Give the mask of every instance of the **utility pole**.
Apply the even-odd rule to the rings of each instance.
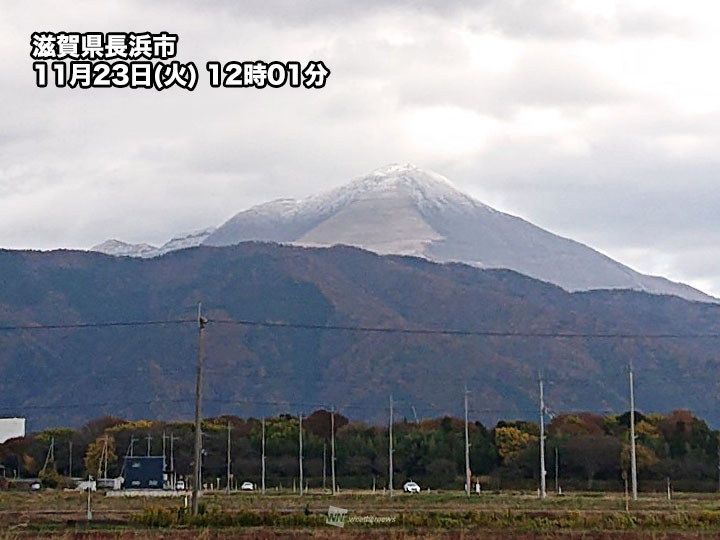
[[[323,443],[323,459],[322,482],[322,487],[324,493],[326,489],[326,479],[327,449],[327,444],[324,440]]]
[[[163,465],[163,472],[165,473],[167,472],[166,453],[166,435],[165,431],[163,431],[162,436],[162,443]]]
[[[332,490],[332,494],[335,495],[336,493],[336,475],[335,468],[336,464],[335,445],[335,411],[333,406],[331,413],[331,472]]]
[[[194,478],[192,494],[192,502],[191,507],[192,515],[197,515],[198,511],[201,475],[202,429],[201,431],[202,413],[203,366],[204,360],[204,330],[208,321],[202,315],[202,304],[198,303],[197,321],[198,329],[198,351],[196,381],[195,412],[194,466]]]
[[[393,399],[391,394],[390,397],[389,422],[389,481],[388,479],[389,494],[392,498],[393,492]]]
[[[108,458],[109,452],[109,439],[107,434],[105,435],[104,460],[104,468],[103,470],[104,474],[104,478],[107,479]]]
[[[54,436],[52,436],[51,439],[50,445],[48,449],[48,453],[46,455],[46,459],[44,463],[44,465],[42,469],[42,473],[44,473],[49,463],[52,461],[54,467]]]
[[[466,385],[464,393],[464,424],[465,446],[465,477],[466,475],[465,490],[466,494],[469,498],[471,491],[471,475],[469,451],[470,446],[469,439],[468,414],[468,391]]]
[[[91,489],[87,489],[87,511],[86,515],[88,521],[92,521],[93,517],[91,505],[91,495],[92,491]]]
[[[173,490],[175,490],[176,484],[176,473],[174,459],[174,441],[180,437],[175,437],[172,431],[169,437],[170,443],[170,458],[171,480],[171,485]]]
[[[100,479],[102,476],[102,471],[105,458],[107,451],[107,446],[108,442],[106,438],[103,443],[103,447],[102,449],[100,458],[98,462],[98,466],[97,470],[96,479]]]
[[[299,425],[299,480],[300,496],[302,496],[304,488],[303,477],[303,448],[302,425],[302,413],[298,413]]]
[[[73,458],[72,452],[73,446],[72,439],[69,439],[68,442],[69,451],[68,449],[69,455],[68,476],[71,480],[72,478],[72,456]]]
[[[637,476],[636,453],[635,426],[635,415],[634,392],[633,370],[632,361],[629,364],[629,378],[630,400],[630,427],[631,449],[631,477],[632,497],[633,501],[637,501]]]
[[[146,455],[149,456],[151,455],[151,441],[153,437],[152,436],[149,432],[146,437],[147,443],[147,450]]]
[[[717,453],[718,457],[718,492],[720,492],[720,435],[719,433],[717,443],[718,441],[718,449]]]
[[[262,423],[262,443],[261,441],[262,451],[261,466],[262,472],[261,485],[262,493],[265,494],[266,490],[266,467],[265,444],[266,431],[265,428],[265,419],[263,416]]]
[[[231,471],[231,427],[229,419],[227,425],[227,477],[226,494],[230,495]]]
[[[539,374],[538,383],[539,381],[539,394],[540,416],[540,438],[539,442],[540,446],[540,498],[542,499],[546,498],[546,477],[545,454],[545,437],[544,430],[545,410],[542,374]]]
[[[555,450],[555,490],[556,494],[559,494],[559,449],[556,445]]]
[[[129,452],[128,456],[133,457],[134,455],[134,445],[136,441],[136,439],[134,435],[131,435],[128,452]]]

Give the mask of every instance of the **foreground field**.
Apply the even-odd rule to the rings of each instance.
[[[459,493],[439,492],[415,495],[397,494],[393,497],[371,492],[344,492],[335,496],[320,492],[304,495],[271,492],[267,495],[208,493],[202,498],[205,513],[197,519],[190,518],[184,510],[184,498],[111,498],[97,492],[91,499],[93,521],[87,521],[87,495],[80,493],[48,490],[40,493],[0,492],[0,536],[2,540],[52,537],[94,539],[179,539],[202,538],[223,540],[231,538],[292,539],[368,538],[421,539],[500,538],[637,538],[678,539],[720,536],[720,499],[717,495],[678,494],[670,501],[659,495],[646,494],[625,512],[625,498],[618,494],[579,493],[565,496],[552,496],[542,501],[530,493],[485,493],[468,498]],[[347,510],[342,528],[326,524],[330,505]]]

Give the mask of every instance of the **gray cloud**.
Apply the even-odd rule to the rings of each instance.
[[[693,58],[671,56],[677,48],[707,54],[714,15],[624,2],[602,13],[585,10],[580,3],[520,1],[440,2],[325,0],[311,3],[219,0],[215,2],[80,2],[75,4],[4,2],[0,30],[4,66],[0,73],[0,246],[20,248],[86,247],[110,237],[160,244],[175,233],[217,224],[244,207],[282,196],[299,197],[333,187],[385,163],[410,161],[445,174],[465,190],[488,203],[596,247],[638,269],[696,283],[720,295],[720,196],[715,188],[720,167],[715,155],[720,136],[720,82],[712,79],[713,67]],[[166,29],[180,34],[180,58],[201,64],[210,59],[324,59],[334,72],[324,90],[214,90],[203,86],[194,92],[84,91],[34,88],[28,42],[30,33],[40,29],[117,30]],[[645,63],[662,58],[667,70],[651,69]]]

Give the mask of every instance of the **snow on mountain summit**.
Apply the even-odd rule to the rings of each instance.
[[[259,205],[238,213],[216,230],[204,243],[211,245],[227,245],[246,240],[261,240],[309,245],[330,245],[339,243],[361,246],[380,253],[395,253],[423,255],[428,242],[441,239],[441,235],[427,224],[422,214],[444,210],[460,213],[481,209],[493,210],[461,192],[446,178],[436,173],[425,171],[411,164],[393,164],[382,167],[337,188],[299,200],[282,199]]]
[[[404,193],[411,196],[417,205],[423,207],[453,205],[460,207],[488,207],[459,191],[448,179],[441,175],[433,172],[423,170],[411,164],[392,164],[377,169],[366,175],[356,179],[345,185],[321,195],[309,198],[304,202],[308,206],[316,206],[320,203],[336,207],[344,205],[377,193],[388,192],[396,195]]]
[[[144,257],[154,253],[159,248],[145,243],[137,244],[133,244],[114,239],[109,239],[89,249],[92,251],[114,256]]]
[[[205,241],[207,237],[215,231],[214,227],[197,230],[174,237],[159,248],[157,255],[180,249],[184,249],[200,245]]]
[[[213,227],[190,232],[179,235],[173,238],[159,247],[143,243],[137,244],[133,244],[114,239],[110,239],[89,249],[93,251],[115,256],[124,256],[146,258],[150,258],[158,256],[168,252],[197,246],[202,244],[209,235],[216,229]]]
[[[657,294],[670,294],[693,300],[713,302],[717,300],[691,287],[659,277],[644,275],[580,243],[554,234],[522,219],[496,210],[460,191],[445,177],[409,164],[393,164],[382,167],[331,190],[302,199],[280,199],[261,204],[239,212],[216,229],[172,240],[159,248],[143,245],[137,247],[138,255],[133,255],[128,244],[96,247],[96,250],[118,255],[153,256],[173,250],[200,244],[215,246],[233,245],[245,241],[263,241],[309,246],[351,245],[381,254],[413,255],[439,262],[459,262],[484,268],[506,268],[559,286],[570,291],[601,289],[632,289]]]
[[[633,289],[659,294],[671,294],[694,300],[711,301],[716,300],[691,287],[658,277],[644,275],[578,242],[553,234],[518,217],[500,212],[461,192],[445,177],[409,164],[392,164],[375,170],[340,187],[300,200],[283,200],[254,207],[236,214],[206,239],[205,244],[219,246],[254,240],[288,243],[306,246],[352,245],[382,254],[417,255],[437,262],[460,262],[485,268],[508,268],[529,276],[556,284],[570,291],[601,289]]]

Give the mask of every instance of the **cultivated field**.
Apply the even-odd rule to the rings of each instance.
[[[485,493],[467,498],[462,493],[438,492],[410,495],[397,493],[393,498],[378,493],[354,491],[335,495],[313,492],[300,498],[297,494],[272,492],[267,495],[208,493],[202,498],[204,514],[194,521],[184,513],[184,498],[109,498],[98,492],[92,496],[93,521],[87,522],[87,495],[80,493],[47,490],[39,493],[17,492],[0,492],[0,536],[2,540],[52,537],[94,539],[181,539],[200,538],[215,539],[245,538],[278,539],[382,538],[405,539],[515,538],[661,538],[673,539],[720,536],[720,496],[713,494],[675,494],[672,502],[659,494],[646,494],[626,512],[624,495],[618,494],[579,493],[540,500],[533,493]],[[330,504],[347,510],[343,528],[327,525],[326,520]]]

